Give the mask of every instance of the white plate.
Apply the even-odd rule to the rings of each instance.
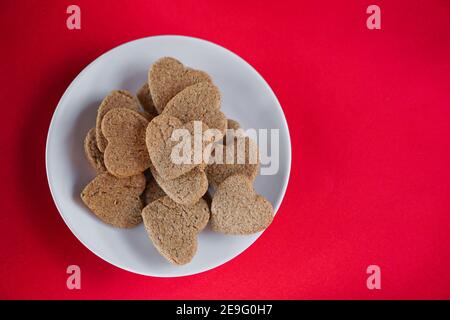
[[[276,213],[282,200],[288,183],[291,161],[291,148],[288,127],[279,102],[269,86],[259,74],[247,63],[237,55],[213,43],[194,38],[179,36],[158,36],[136,40],[117,47],[102,55],[85,68],[74,80],[63,95],[54,113],[49,129],[46,148],[46,166],[49,185],[55,203],[64,221],[76,237],[90,250],[101,258],[118,267],[138,274],[163,277],[170,277],[190,275],[212,269],[230,260],[245,250],[259,237],[260,233],[248,236],[227,236],[212,232],[208,227],[199,236],[198,251],[192,262],[184,266],[174,266],[161,257],[147,237],[143,225],[130,229],[117,229],[103,223],[88,211],[80,199],[80,193],[84,186],[95,176],[84,155],[83,141],[88,130],[94,126],[97,108],[103,97],[112,89],[125,89],[135,92],[146,81],[148,68],[157,59],[164,56],[173,56],[188,66],[208,72],[221,90],[223,99],[222,108],[225,114],[230,118],[238,120],[244,128],[266,128],[279,129],[280,140],[279,151],[280,158],[278,174],[268,176],[259,176],[255,182],[255,189],[271,201]]]

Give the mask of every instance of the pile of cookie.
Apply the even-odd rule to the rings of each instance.
[[[265,229],[273,220],[273,207],[269,201],[254,191],[253,182],[259,172],[259,159],[256,143],[241,130],[238,122],[226,118],[221,109],[221,94],[207,73],[186,67],[175,58],[165,57],[153,63],[148,73],[148,81],[138,91],[136,96],[125,90],[115,90],[108,94],[101,103],[97,113],[96,126],[88,132],[84,142],[86,157],[98,175],[81,191],[81,199],[92,212],[105,223],[120,228],[131,228],[143,222],[149,237],[161,255],[174,264],[185,264],[191,261],[197,250],[197,235],[210,223],[212,230],[227,234],[242,235],[254,233]],[[211,157],[205,156],[198,161],[175,163],[171,156],[176,143],[171,136],[176,129],[183,129],[193,135],[196,123],[200,123],[201,130],[213,129],[216,134],[214,138],[202,140],[202,150],[209,150]],[[232,162],[213,162],[216,150],[232,157]],[[244,156],[237,151],[240,144],[245,146]],[[208,192],[209,186],[213,193],[212,200]]]

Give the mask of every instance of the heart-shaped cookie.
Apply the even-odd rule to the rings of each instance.
[[[127,177],[141,173],[150,166],[150,160],[145,141],[146,128],[148,124],[148,120],[143,116],[137,112],[129,109],[121,108],[114,108],[105,115],[102,121],[102,125],[101,129],[108,143],[104,153],[104,160],[107,170],[114,175],[118,177]]]
[[[219,90],[215,85],[210,82],[201,82],[185,88],[170,100],[167,104],[162,113],[163,114],[175,117],[179,119],[184,123],[195,120],[201,121],[207,125],[211,129],[217,129],[224,135],[227,127],[227,120],[224,114],[220,110],[221,99]]]
[[[178,93],[188,86],[205,81],[212,81],[209,75],[204,72],[185,67],[182,63],[175,59],[170,57],[163,57],[154,63],[149,70],[148,81],[151,94],[156,110],[161,113],[170,99],[171,99]]]
[[[98,149],[96,139],[96,132],[95,128],[91,128],[88,132],[86,137],[84,141],[84,146],[85,154],[89,162],[94,169],[99,173],[106,171],[106,166],[105,168],[103,153]]]
[[[155,180],[165,193],[174,201],[179,204],[188,206],[197,203],[202,196],[207,192],[208,186],[208,181],[205,173],[202,167],[198,166],[186,173],[172,180],[166,180],[161,177],[152,165],[150,169]]]
[[[136,95],[143,109],[149,114],[153,116],[153,117],[158,115],[158,113],[153,102],[150,91],[148,83],[144,83],[140,88],[137,93]]]
[[[223,181],[229,177],[237,174],[244,175],[252,182],[255,180],[259,170],[259,158],[258,149],[256,143],[248,137],[244,136],[236,136],[232,139],[226,139],[227,144],[216,144],[209,160],[213,163],[207,165],[205,172],[208,178],[209,183],[215,188],[219,186]],[[221,153],[217,152],[221,149]]]
[[[141,211],[143,206],[140,197],[145,187],[145,178],[143,174],[125,178],[118,178],[106,172],[99,175],[85,187],[81,194],[81,199],[94,214],[104,222],[113,226],[123,228],[130,228],[142,222]]]
[[[211,206],[211,226],[214,231],[229,234],[239,235],[250,234],[261,231],[269,226],[273,218],[273,208],[270,202],[262,196],[256,194],[249,179],[242,175],[235,175],[228,178],[223,182],[219,186],[214,194]]]
[[[137,100],[129,91],[123,90],[114,90],[107,95],[103,100],[99,107],[97,112],[96,125],[96,133],[97,145],[100,151],[104,153],[107,143],[107,141],[104,136],[101,129],[101,124],[104,116],[111,110],[115,108],[125,108],[137,111],[139,110],[139,105]]]
[[[159,252],[169,261],[175,264],[181,265],[190,262],[195,254],[197,249],[197,236],[200,231],[204,229],[208,222],[210,216],[210,212],[206,201],[202,199],[193,206],[185,206],[177,204],[167,196],[165,196],[147,205],[142,211],[143,221],[149,237]]]
[[[197,166],[204,163],[208,160],[203,158],[203,151],[207,145],[211,143],[211,140],[203,139],[203,132],[208,129],[206,125],[201,122],[194,121],[183,124],[179,119],[165,115],[159,115],[152,120],[149,124],[146,131],[146,142],[148,151],[153,165],[158,173],[163,179],[168,180],[174,179],[188,172]],[[183,143],[184,132],[185,132],[191,143],[187,151],[183,146],[188,146],[188,142]],[[171,136],[175,133],[180,133],[179,141]]]

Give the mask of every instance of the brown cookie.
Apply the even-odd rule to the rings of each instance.
[[[108,143],[104,153],[104,160],[107,170],[112,174],[118,177],[125,177],[135,175],[141,173],[150,166],[150,158],[145,143],[145,134],[148,123],[147,119],[137,112],[129,109],[121,108],[114,108],[107,113],[103,119],[101,129]]]
[[[161,188],[153,177],[149,177],[148,179],[147,177],[147,184],[145,189],[142,195],[142,199],[144,203],[144,205],[147,205],[160,198],[166,196],[166,194],[162,188]]]
[[[231,119],[227,119],[227,129],[237,130],[241,128],[240,123],[235,120]]]
[[[145,178],[143,174],[125,178],[117,178],[106,172],[99,175],[85,187],[81,194],[82,200],[93,213],[104,222],[113,226],[123,228],[127,228],[132,227],[142,222],[141,213],[142,207],[142,202],[140,196],[145,187]]]
[[[208,81],[212,82],[210,76],[205,72],[185,67],[180,61],[170,57],[163,57],[154,63],[149,70],[148,81],[151,94],[156,110],[161,113],[170,99],[171,99],[178,93],[188,86],[201,82]]]
[[[98,149],[96,139],[96,132],[95,127],[89,130],[86,137],[84,141],[84,146],[85,154],[89,162],[94,169],[99,173],[106,171],[106,168],[104,162],[103,153]]]
[[[194,137],[195,126],[201,126],[197,128],[203,132],[208,129],[206,125],[200,122],[190,122],[183,124],[179,119],[164,115],[159,115],[152,120],[149,124],[146,131],[146,143],[148,151],[150,155],[152,165],[153,165],[158,173],[163,179],[168,180],[174,179],[188,172],[200,164],[209,159],[202,159],[202,152],[197,153],[198,158],[195,155],[194,140],[203,138],[200,131],[198,137]],[[190,152],[186,152],[186,161],[181,161],[177,164],[172,157],[173,150],[180,150],[174,154],[180,154],[182,144],[181,139],[177,141],[171,141],[172,133],[177,129],[184,129],[189,133],[191,142]],[[202,150],[212,141],[203,141],[200,144]]]
[[[150,91],[148,83],[144,83],[140,88],[137,93],[137,97],[143,109],[149,114],[154,116],[158,115],[158,113],[153,102]]]
[[[101,125],[103,118],[107,112],[114,108],[126,108],[137,111],[139,110],[139,105],[137,99],[129,92],[125,90],[114,90],[107,95],[103,100],[99,107],[97,114],[96,123],[96,133],[97,145],[100,151],[104,152],[107,142],[101,130]]]
[[[256,194],[249,179],[242,175],[236,175],[228,178],[217,188],[213,197],[211,208],[211,225],[213,230],[221,233],[241,235],[244,234],[250,234],[261,231],[269,226],[273,219],[273,208],[270,202],[262,196]]]
[[[179,119],[184,123],[195,120],[201,121],[207,125],[211,129],[217,129],[224,135],[227,127],[227,120],[224,114],[220,110],[221,97],[218,88],[210,82],[201,82],[185,88],[170,100],[167,104],[162,114],[175,117]]]
[[[210,158],[210,162],[215,162],[207,165],[205,172],[211,185],[216,188],[226,179],[231,176],[238,174],[245,175],[252,183],[257,176],[259,169],[259,158],[258,149],[256,143],[248,137],[235,137],[234,139],[228,139],[226,144],[216,144],[213,154]],[[218,151],[220,147],[222,151],[222,158],[220,157]]]
[[[208,186],[208,181],[203,169],[199,165],[190,171],[172,180],[166,180],[161,177],[155,169],[151,165],[150,169],[155,180],[165,193],[175,202],[179,204],[188,206],[197,203],[202,196],[207,192]]]
[[[143,221],[149,237],[157,249],[166,259],[172,263],[180,265],[185,264],[190,262],[195,254],[197,249],[197,236],[200,231],[206,227],[210,216],[210,212],[206,201],[202,199],[193,206],[185,206],[177,204],[167,196],[165,196],[147,205],[142,211]]]

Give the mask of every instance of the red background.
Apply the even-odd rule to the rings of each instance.
[[[382,30],[367,30],[365,10],[373,1],[253,1],[76,1],[1,1],[0,16],[2,73],[1,77],[2,117],[1,132],[0,298],[148,298],[152,299],[243,298],[292,299],[327,298],[450,298],[450,1],[376,1],[382,12]],[[279,98],[290,128],[293,159],[290,181],[286,196],[273,224],[253,246],[229,263],[203,274],[173,279],[144,277],[121,270],[101,260],[84,247],[70,232],[56,210],[47,187],[44,156],[46,134],[53,111],[67,86],[86,65],[105,51],[130,40],[158,34],[178,34],[198,37],[218,43],[243,57],[263,75]],[[66,27],[66,7],[74,3],[81,7],[82,31],[69,31]],[[380,265],[382,273],[382,290],[367,290],[365,268],[371,264]],[[66,289],[66,266],[78,264],[82,271],[82,290]]]

